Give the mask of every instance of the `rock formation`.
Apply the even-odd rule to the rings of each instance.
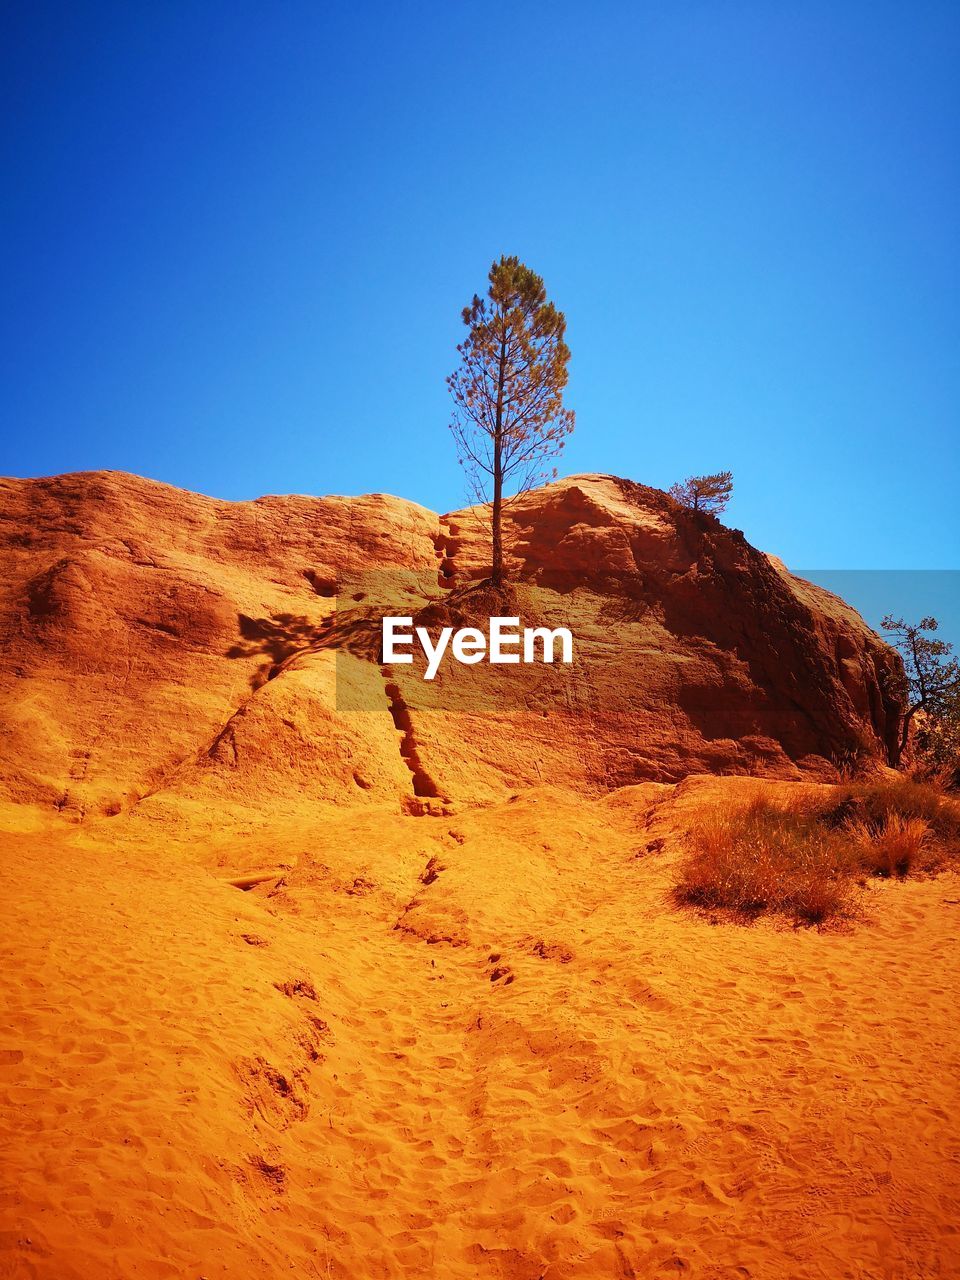
[[[711,517],[683,510],[659,491],[607,476],[574,476],[521,497],[508,505],[506,532],[514,585],[503,599],[487,599],[477,585],[486,572],[487,539],[481,512],[473,508],[441,516],[397,497],[272,497],[231,504],[112,471],[2,482],[0,548],[3,564],[0,772],[9,798],[82,815],[117,813],[175,793],[202,813],[222,805],[283,810],[287,798],[367,805],[396,801],[409,812],[503,798],[526,785],[556,781],[596,794],[641,780],[670,781],[701,772],[828,778],[855,753],[885,759],[901,714],[889,678],[898,660],[853,610],[834,596],[797,578]],[[429,686],[417,668],[379,666],[379,619],[385,611],[409,613],[427,624],[476,617],[478,612],[516,612],[524,621],[569,626],[576,640],[573,667],[449,667]]]

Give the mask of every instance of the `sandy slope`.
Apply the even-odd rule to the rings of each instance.
[[[957,1108],[960,881],[955,877],[869,889],[863,922],[847,933],[728,926],[673,911],[666,898],[685,810],[750,781],[692,778],[677,788],[646,783],[589,803],[559,789],[531,790],[504,804],[437,818],[308,806],[282,826],[213,831],[203,839],[148,812],[73,827],[20,809],[7,838],[2,970],[6,1019],[0,1045],[3,1193],[0,1275],[66,1280],[76,1277],[502,1277],[512,1279],[659,1276],[912,1280],[960,1274]],[[224,880],[260,869],[283,875],[245,893]]]

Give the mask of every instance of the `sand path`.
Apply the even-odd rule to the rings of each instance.
[[[718,779],[681,790],[641,786],[589,804],[552,789],[446,819],[326,812],[277,831],[224,833],[202,849],[145,820],[7,836],[2,966],[6,1017],[0,1052],[3,1190],[0,1275],[70,1280],[74,1277],[498,1277],[521,1280],[672,1275],[914,1280],[960,1274],[957,1110],[960,883],[956,877],[870,889],[865,922],[848,933],[716,925],[669,907],[673,830],[697,786],[723,787]],[[221,878],[291,863],[284,877],[241,893]]]

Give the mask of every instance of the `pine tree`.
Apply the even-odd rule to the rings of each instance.
[[[692,510],[703,511],[718,515],[725,510],[733,491],[733,481],[732,472],[726,471],[710,475],[689,477],[681,483],[672,485],[668,491],[671,497],[684,506]]]
[[[543,280],[515,257],[503,256],[490,267],[487,297],[476,296],[461,314],[469,334],[457,348],[461,364],[446,380],[455,404],[451,426],[460,463],[467,470],[473,498],[482,503],[492,502],[492,584],[501,587],[505,579],[502,537],[502,512],[507,493],[521,493],[556,475],[556,469],[545,470],[545,462],[559,454],[574,426],[574,412],[562,407],[570,352],[564,341],[566,323],[564,315],[547,298]]]

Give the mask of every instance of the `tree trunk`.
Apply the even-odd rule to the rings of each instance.
[[[506,355],[506,329],[504,328],[501,338],[495,423],[493,467],[492,544],[492,566],[491,577],[492,585],[497,588],[503,587],[504,579],[502,540],[502,500],[503,478],[502,441],[503,401]]]
[[[501,521],[502,507],[502,475],[500,463],[500,440],[496,439],[494,449],[494,463],[495,467],[493,491],[492,522],[492,582],[495,587],[501,587],[504,582]]]
[[[900,730],[899,739],[895,748],[895,757],[892,762],[893,768],[899,768],[902,756],[908,744],[910,727],[913,717],[921,704],[917,704],[906,711],[904,717]]]

